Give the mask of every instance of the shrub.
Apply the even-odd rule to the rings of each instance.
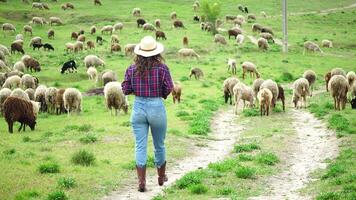
[[[270,165],[274,165],[279,162],[279,160],[277,156],[275,154],[271,153],[261,153],[256,156],[256,158],[257,162],[263,164]]]
[[[209,168],[219,172],[226,172],[234,168],[238,163],[232,159],[227,159],[229,160],[225,160],[220,162],[214,163],[210,163],[208,166]]]
[[[252,155],[244,154],[243,153],[238,155],[238,159],[241,161],[252,161],[254,159]]]
[[[41,195],[38,192],[33,190],[29,191],[25,190],[26,191],[22,191],[17,194],[16,195],[14,199],[15,200],[26,200],[39,197]]]
[[[239,167],[235,170],[236,177],[246,179],[250,178],[254,178],[252,177],[254,176],[256,171],[255,169],[243,166]]]
[[[47,200],[68,200],[68,198],[66,194],[62,191],[58,190],[60,191],[55,191],[49,194],[48,195]]]
[[[201,183],[203,178],[205,174],[201,171],[192,171],[194,172],[190,172],[185,175],[180,179],[176,182],[176,186],[180,189],[183,189],[188,187],[192,185],[202,184]]]
[[[182,110],[180,112],[179,110],[176,114],[177,117],[182,117],[189,116],[189,112]]]
[[[339,200],[339,199],[341,200],[340,195],[338,192],[326,192],[328,193],[323,193],[319,195],[318,195],[316,199],[319,200]]]
[[[324,108],[315,103],[311,103],[313,104],[310,104],[309,108],[311,113],[313,113],[316,117],[321,118],[329,113],[328,112],[325,108]]]
[[[348,120],[340,114],[333,114],[329,119],[328,121],[330,126],[330,127],[334,128],[339,131],[347,131],[349,130],[349,126],[350,124]]]
[[[260,112],[259,112],[258,108],[251,108],[247,109],[244,109],[242,113],[244,117],[245,116],[246,117],[259,116]]]
[[[248,143],[250,144],[245,144],[235,145],[234,149],[236,153],[245,152],[251,152],[251,151],[260,149],[260,146],[254,143]]]
[[[225,187],[218,189],[216,192],[217,195],[222,195],[226,196],[231,194],[234,193],[234,189],[229,187]]]
[[[210,118],[211,114],[207,111],[202,111],[200,112],[195,114],[191,121],[190,126],[188,131],[190,134],[201,135],[207,135],[208,132],[210,132]]]
[[[202,184],[199,184],[195,185],[191,185],[189,188],[190,192],[194,194],[203,194],[207,192],[208,191],[208,187]]]
[[[38,169],[41,174],[48,173],[59,173],[60,169],[59,171],[59,165],[56,163],[52,161],[53,162],[44,163],[39,166]]]
[[[91,130],[92,129],[92,125],[88,124],[84,124],[78,127],[78,131],[83,132],[87,132]]]
[[[94,154],[85,150],[79,150],[79,151],[73,154],[71,161],[75,164],[85,166],[89,166],[94,164],[95,158]]]
[[[76,182],[74,178],[70,177],[62,177],[58,179],[57,184],[60,188],[70,189],[76,186]]]
[[[97,137],[96,136],[91,134],[87,134],[87,135],[81,138],[80,137],[80,142],[85,144],[94,143],[97,141]]]

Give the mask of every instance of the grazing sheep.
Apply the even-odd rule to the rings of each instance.
[[[260,114],[261,116],[266,115],[268,116],[269,114],[269,110],[270,110],[273,97],[273,95],[271,91],[267,88],[262,88],[257,94],[257,99],[259,100],[260,110]]]
[[[242,69],[243,73],[242,76],[243,80],[245,78],[245,74],[248,72],[250,73],[250,77],[260,78],[260,74],[257,70],[257,68],[255,64],[251,62],[247,61],[242,63]]]
[[[136,44],[126,44],[124,50],[125,48],[125,56],[133,55]]]
[[[86,45],[87,43],[87,49],[95,49],[95,43],[92,41],[87,41]]]
[[[347,80],[344,76],[340,75],[336,75],[332,76],[328,84],[328,88],[332,97],[333,97],[334,101],[334,109],[336,110],[345,109],[345,107],[347,100],[347,93],[349,89],[349,85]]]
[[[7,97],[9,97],[11,94],[11,90],[7,88],[4,88],[0,90],[0,114],[2,117],[3,111],[3,104]]]
[[[260,78],[258,78],[254,80],[252,86],[254,93],[254,95],[257,101],[257,95],[260,89],[261,84],[265,81],[264,80]]]
[[[202,77],[204,77],[203,71],[199,68],[192,68],[189,76],[190,80],[192,75],[193,77],[193,74],[196,80],[197,80],[201,78]]]
[[[322,40],[322,47],[331,48],[333,47],[333,45],[331,41],[329,40]]]
[[[275,35],[274,34],[271,28],[269,27],[263,27],[261,30],[262,33],[270,33],[271,35]]]
[[[101,6],[102,5],[101,0],[94,0],[94,5],[98,5]]]
[[[304,104],[304,108],[308,107],[307,106],[307,97],[309,94],[309,83],[307,79],[303,78],[298,78],[293,84],[293,95],[292,100],[294,104],[295,108],[302,108]],[[298,103],[300,100],[300,106],[299,103]]]
[[[26,68],[25,69],[25,65],[22,61],[18,61],[14,64],[13,68],[14,70],[18,70],[19,71],[24,72]]]
[[[117,116],[120,109],[123,109],[126,115],[128,111],[128,103],[126,98],[122,90],[121,84],[120,83],[115,81],[116,82],[111,82],[105,85],[104,89],[104,93],[106,105],[106,106],[110,111],[112,116],[112,110],[114,107],[115,111],[115,116]]]
[[[145,23],[143,26],[143,30],[146,31],[146,30],[149,31],[156,31],[156,29],[154,25],[149,23]]]
[[[142,27],[145,23],[146,25],[146,21],[144,19],[140,18],[136,20],[137,24],[137,28]]]
[[[65,91],[65,89],[58,89],[55,98],[55,106],[56,114],[59,115],[66,112],[64,105],[63,95]]]
[[[118,43],[119,43],[119,39],[118,35],[112,35],[111,38],[111,44]]]
[[[184,47],[188,47],[189,45],[189,41],[187,36],[183,37],[183,45]]]
[[[161,28],[161,23],[160,19],[156,19],[155,22],[156,29],[157,28]]]
[[[40,103],[40,111],[42,112],[46,112],[47,110],[47,106],[46,102],[45,95],[47,88],[47,87],[43,85],[39,85],[36,89],[35,92],[35,96],[34,94],[35,101]]]
[[[103,34],[107,32],[107,33],[111,33],[109,34],[111,35],[113,31],[113,26],[111,25],[108,25],[104,26],[101,30],[101,34]]]
[[[121,31],[122,30],[124,26],[123,23],[119,22],[120,23],[116,23],[113,27],[115,32],[116,31],[119,30]]]
[[[233,21],[238,18],[237,17],[237,16],[230,15],[226,15],[225,18],[226,23],[227,22],[229,21]]]
[[[17,76],[21,77],[25,74],[24,73],[17,70],[13,70],[15,71],[10,71],[6,73],[5,72],[5,77],[10,78],[8,77]]]
[[[111,45],[111,53],[116,52],[120,52],[121,50],[121,46],[119,44],[115,43]]]
[[[54,47],[50,44],[49,43],[45,43],[43,46],[44,50],[46,50],[50,51],[50,50],[54,51]]]
[[[65,49],[67,53],[70,52],[74,52],[74,44],[72,43],[66,43],[65,46],[66,48]]]
[[[17,88],[13,90],[10,95],[12,97],[17,97],[25,100],[30,101],[30,99],[27,93],[25,93],[21,88]]]
[[[97,67],[100,66],[105,66],[105,62],[101,59],[99,58],[95,55],[89,55],[84,58],[84,63],[87,68],[91,66]]]
[[[95,34],[97,29],[96,26],[92,26],[90,29],[90,31],[91,35]]]
[[[67,71],[69,71],[71,73],[77,70],[76,62],[74,60],[70,60],[66,62],[65,62],[62,67],[61,70],[61,74],[63,74]]]
[[[24,89],[26,89],[30,88],[35,89],[37,87],[38,79],[28,74],[26,74],[22,76],[21,79],[21,84]]]
[[[25,25],[23,28],[24,33],[26,36],[26,33],[30,33],[31,37],[32,35],[32,27],[29,25]]]
[[[84,42],[85,42],[86,38],[85,35],[79,35],[77,39],[77,41]]]
[[[156,38],[156,40],[160,39],[160,38],[164,40],[168,40],[167,39],[164,32],[162,31],[157,31],[155,32]]]
[[[66,3],[64,4],[67,10],[68,9],[71,8],[69,9],[74,9],[74,5],[73,4],[68,2],[69,3]]]
[[[182,21],[178,20],[175,20],[173,23],[173,27],[176,28],[185,28],[185,27]]]
[[[41,69],[40,65],[38,61],[32,58],[28,58],[30,59],[26,59],[24,62],[25,65],[28,71],[29,69],[32,73],[33,69],[36,73],[37,72],[41,71]]]
[[[214,38],[214,42],[217,43],[219,43],[223,45],[227,45],[227,43],[224,37],[225,36],[223,36],[220,34],[215,34]]]
[[[63,23],[59,17],[50,17],[49,19],[51,27],[53,24],[59,25],[62,25]]]
[[[31,101],[34,101],[34,98],[35,90],[31,88],[27,88],[24,92],[26,93]]]
[[[6,55],[10,55],[10,52],[7,47],[1,44],[0,45],[0,52],[2,52],[6,57]]]
[[[194,15],[193,20],[194,21],[199,22],[200,21],[200,17],[196,15]]]
[[[277,100],[281,100],[282,104],[283,111],[285,111],[285,97],[284,88],[282,86],[278,84],[278,95]]]
[[[307,79],[309,84],[310,96],[312,96],[313,86],[316,80],[316,73],[314,71],[310,70],[306,70],[303,75],[303,78]]]
[[[34,51],[37,47],[38,50],[41,50],[39,49],[43,47],[43,44],[32,44],[33,48]]]
[[[175,105],[176,100],[179,104],[180,103],[182,91],[182,87],[179,82],[174,82],[174,86],[172,92],[173,102]]]
[[[3,24],[2,25],[2,29],[4,32],[7,31],[11,31],[15,33],[16,31],[16,30],[15,26],[9,23],[5,23]]]
[[[30,42],[29,46],[33,46],[35,44],[40,44],[38,45],[42,44],[42,38],[37,36],[35,37],[33,37]]]
[[[97,71],[95,67],[89,67],[87,70],[87,74],[89,78],[89,80],[94,80],[96,83],[97,79]]]
[[[241,15],[237,15],[236,18],[237,20],[241,21],[242,24],[246,22],[245,17]]]
[[[103,72],[101,76],[101,80],[103,80],[103,85],[105,86],[107,83],[117,81],[117,77],[116,73],[110,70],[108,71]]]
[[[13,125],[16,121],[21,123],[21,125],[18,131],[20,132],[21,130],[25,131],[25,126],[27,125],[33,130],[35,129],[36,121],[36,117],[34,112],[33,105],[30,101],[28,101],[15,97],[7,97],[4,103],[3,104],[3,111],[5,119],[8,125],[8,129],[9,133],[13,133]]]
[[[259,38],[257,41],[258,48],[264,51],[267,51],[269,47],[268,41],[264,38]]]
[[[236,39],[239,34],[243,34],[235,29],[231,29],[229,30],[228,31],[228,36],[230,40],[231,36],[232,36]]]
[[[256,21],[257,18],[256,15],[252,14],[251,14],[247,15],[248,22],[249,21]]]
[[[235,104],[234,113],[237,114],[238,108],[238,107],[240,100],[243,100],[244,105],[243,108],[245,107],[245,101],[248,101],[250,105],[248,106],[252,107],[254,106],[253,101],[254,103],[254,97],[252,88],[251,88],[247,86],[243,83],[242,82],[238,82],[233,88],[233,94],[235,102]]]
[[[346,72],[341,68],[333,68],[331,71],[331,77],[335,75],[341,75],[345,77],[346,79]]]
[[[42,3],[37,2],[33,2],[32,7],[32,8],[36,8],[42,10],[43,8],[43,7]]]
[[[350,87],[352,86],[356,79],[356,75],[354,71],[349,71],[346,76],[347,79]]]
[[[239,35],[238,34],[236,38],[236,42],[238,45],[242,45],[244,41],[245,38],[244,35],[240,34]]]
[[[15,54],[17,52],[24,54],[25,54],[24,49],[23,51],[23,46],[21,44],[14,42],[16,43],[12,43],[11,46],[11,54]]]
[[[303,56],[304,54],[305,56],[305,52],[318,52],[316,51],[323,53],[323,52],[320,48],[316,43],[310,41],[306,41],[304,44]]]
[[[201,57],[192,49],[187,48],[183,48],[178,51],[179,56],[184,57],[196,57],[198,59]]]
[[[266,80],[261,84],[260,89],[260,90],[264,88],[268,88],[272,93],[273,94],[272,105],[273,109],[275,107],[276,103],[277,100],[279,95],[279,91],[277,83],[271,80],[272,79],[268,79]]]
[[[177,19],[177,15],[175,11],[171,13],[170,16],[171,20],[176,20]]]
[[[272,43],[276,43],[275,42],[273,38],[273,35],[269,33],[263,32],[264,33],[260,33],[260,37],[266,39],[269,43],[271,40]]]
[[[229,72],[231,68],[231,73],[234,75],[236,75],[236,71],[237,67],[236,68],[237,64],[236,63],[236,59],[232,59],[230,57],[227,61],[228,67],[228,72]]]
[[[225,103],[227,103],[230,98],[230,105],[232,105],[233,87],[234,89],[234,86],[240,81],[236,78],[234,77],[230,77],[225,80],[224,80],[223,84],[223,88]]]
[[[6,64],[5,62],[0,59],[0,71],[8,71],[9,69]]]
[[[76,41],[74,44],[74,52],[76,53],[84,50],[84,43],[80,41]]]
[[[40,17],[33,17],[31,21],[32,24],[38,24],[42,26],[43,24],[47,24],[47,22],[44,18]],[[27,28],[29,28],[28,30],[31,30],[31,36],[32,34],[32,26],[31,29],[30,26],[27,26]],[[24,28],[25,30],[26,25]],[[26,30],[25,31],[26,33]]]
[[[69,88],[65,90],[64,95],[63,93],[64,106],[69,116],[71,112],[76,112],[78,115],[81,111],[81,106],[82,96],[79,90],[75,88]]]
[[[24,40],[24,36],[22,34],[18,34],[15,36],[15,40],[22,40],[23,41]]]
[[[132,11],[132,15],[136,17],[142,16],[141,15],[141,9],[139,8],[134,8]]]
[[[74,32],[72,32],[71,35],[71,40],[77,40],[78,36],[78,33]]]
[[[7,78],[2,86],[2,88],[7,88],[11,89],[16,88],[20,88],[21,86],[21,77],[16,75],[14,76],[12,76]]]
[[[3,52],[1,50],[0,52],[0,60],[5,61],[5,56]]]
[[[53,29],[50,29],[47,33],[48,39],[54,39],[54,37],[55,33]]]
[[[326,83],[326,90],[328,93],[328,84],[331,78],[331,72],[327,72],[324,76],[324,79]]]
[[[255,32],[261,32],[263,28],[263,26],[259,24],[256,23],[252,25],[252,31]]]
[[[45,95],[45,99],[47,107],[47,112],[50,113],[55,113],[55,108],[56,100],[57,90],[58,92],[57,88],[53,87],[50,87],[46,89]]]

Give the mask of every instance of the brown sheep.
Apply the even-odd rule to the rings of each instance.
[[[327,72],[324,77],[324,79],[326,83],[326,90],[328,93],[328,84],[331,78],[331,72]]]
[[[156,28],[161,28],[161,22],[158,18],[157,20],[156,18],[155,23]]]
[[[179,104],[180,103],[181,97],[182,89],[181,85],[177,82],[175,82],[174,85],[174,87],[172,91],[173,102],[175,105],[176,100]]]
[[[277,100],[281,100],[282,104],[283,111],[285,111],[285,99],[284,88],[280,85],[278,83],[278,95]]]
[[[304,78],[308,80],[310,89],[310,96],[312,96],[313,86],[314,82],[315,84],[316,78],[316,73],[314,71],[310,70],[306,70],[303,75]]]
[[[53,31],[55,30],[50,29],[52,30],[49,30],[47,34],[49,39],[54,39],[55,32]]]
[[[268,116],[269,115],[269,111],[272,106],[272,102],[273,96],[272,92],[267,88],[263,88],[258,92],[257,97],[259,101],[260,107],[260,114],[261,116],[266,115]]]
[[[11,46],[11,54],[17,53],[16,52],[16,51],[21,53],[24,54],[25,54],[24,49],[23,51],[23,46],[21,44],[14,42],[16,43],[12,43]]]
[[[66,113],[66,111],[64,107],[63,95],[65,91],[65,89],[61,89],[57,90],[57,93],[55,98],[56,100],[55,99],[55,104],[56,114],[59,115],[63,113]]]
[[[156,40],[159,40],[157,39],[162,38],[163,40],[167,40],[167,39],[164,32],[162,31],[156,31],[155,36],[156,34]]]
[[[183,45],[184,47],[188,47],[189,45],[188,37],[186,36],[184,37],[183,38]]]
[[[98,5],[101,6],[102,4],[100,0],[94,0],[94,5]]]
[[[26,68],[32,72],[34,70],[36,72],[42,71],[41,70],[41,68],[39,62],[32,58],[28,58],[30,59],[25,60],[24,65],[25,63]]]
[[[95,45],[93,41],[87,41],[86,45],[87,43],[87,48],[90,49],[95,49]]]
[[[111,45],[111,53],[116,52],[120,52],[121,50],[121,46],[119,44],[115,43]]]
[[[191,70],[191,74],[190,72],[189,78],[194,75],[195,79],[197,80],[204,76],[203,71],[199,68],[194,68],[192,69]]]
[[[8,125],[8,129],[9,133],[13,133],[13,125],[16,121],[21,123],[21,125],[18,131],[20,132],[21,130],[25,131],[25,126],[27,125],[33,130],[35,129],[36,121],[35,113],[34,113],[33,109],[33,105],[31,102],[15,97],[7,97],[7,98],[3,104],[3,109],[5,119]]]
[[[85,42],[86,38],[85,35],[79,35],[77,39],[77,41],[84,42]]]
[[[260,74],[257,70],[257,69],[256,65],[251,62],[250,62],[247,61],[242,63],[242,68],[243,72],[242,76],[243,80],[245,78],[245,74],[248,72],[250,73],[250,77],[254,77],[255,76],[256,78],[260,78]]]
[[[77,40],[78,36],[78,33],[74,32],[72,32],[71,35],[71,39],[73,40]]]
[[[240,33],[241,35],[241,33],[234,29],[231,29],[229,30],[228,31],[229,40],[232,35],[236,40],[236,38]]]
[[[91,35],[95,34],[97,29],[96,28],[95,26],[92,26],[90,31]]]
[[[334,109],[336,110],[340,110],[340,105],[341,107],[341,109],[345,109],[345,107],[347,99],[347,94],[349,87],[347,79],[344,76],[340,75],[335,75],[331,77],[331,78],[328,85],[328,90],[329,88],[330,93],[334,100]]]
[[[173,23],[174,28],[185,28],[185,27],[182,21],[178,20],[175,20]]]

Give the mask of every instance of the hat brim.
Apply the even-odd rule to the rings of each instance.
[[[157,55],[163,52],[164,50],[164,48],[162,44],[158,42],[155,44],[157,44],[156,48],[154,50],[150,51],[144,51],[140,49],[140,44],[138,44],[135,46],[134,53],[141,56],[145,57],[149,57]]]

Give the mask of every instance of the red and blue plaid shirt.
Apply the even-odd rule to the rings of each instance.
[[[125,95],[134,94],[135,96],[146,97],[162,97],[166,99],[171,92],[173,88],[173,82],[168,68],[164,63],[159,65],[151,68],[150,71],[146,72],[144,76],[136,73],[136,65],[132,65],[126,70],[124,82],[123,80],[122,84],[122,88]]]

